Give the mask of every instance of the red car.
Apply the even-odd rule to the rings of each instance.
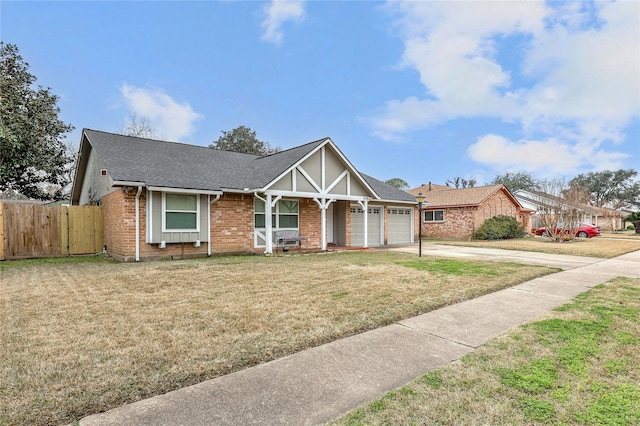
[[[574,226],[575,232],[575,236],[579,238],[589,238],[597,236],[600,236],[601,232],[599,227],[590,225],[585,223],[578,223],[577,226]],[[547,236],[546,230],[545,226],[540,228],[534,233],[538,236]],[[559,223],[557,226],[556,231],[559,235],[563,228],[563,224]],[[568,228],[565,232],[569,232]]]

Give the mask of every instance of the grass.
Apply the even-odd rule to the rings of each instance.
[[[378,327],[447,305],[501,289],[557,270],[509,263],[441,260],[391,252],[348,252],[340,253],[274,257],[244,256],[178,261],[120,264],[99,257],[1,262],[0,317],[0,424],[65,424],[94,413],[236,371],[336,339]]]
[[[577,297],[574,301],[548,313],[538,321],[518,327],[442,369],[435,370],[367,405],[359,408],[332,423],[336,425],[435,424],[449,425],[468,424],[512,425],[516,424],[640,425],[640,303],[640,279],[618,278]]]
[[[601,230],[601,238],[630,239],[640,239],[640,234],[636,234],[634,230],[624,230],[615,232],[615,233],[609,230]]]
[[[615,257],[633,251],[640,250],[640,237],[630,236],[626,236],[623,239],[616,237],[622,234],[609,234],[605,237],[603,233],[603,236],[589,239],[577,239],[573,241],[560,243],[551,241],[547,238],[543,237],[539,237],[505,240],[499,240],[483,241],[479,240],[467,241],[429,240],[429,242],[439,244],[463,246],[496,248],[512,250],[518,250],[568,255],[587,256],[591,257],[608,258]]]

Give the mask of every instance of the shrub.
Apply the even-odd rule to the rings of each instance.
[[[506,239],[519,238],[524,237],[526,233],[523,227],[515,218],[509,216],[501,215],[486,220],[480,228],[476,231],[474,235],[476,239],[489,240]]]
[[[626,229],[629,230],[633,230],[635,229],[634,225],[628,225]]]
[[[623,219],[627,222],[631,222],[633,225],[635,230],[635,234],[640,234],[640,211],[637,211],[632,213]]]

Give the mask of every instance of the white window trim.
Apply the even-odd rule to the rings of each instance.
[[[435,209],[433,210],[424,210],[423,213],[423,222],[426,223],[443,223],[445,220],[445,213],[444,209]],[[443,212],[442,213],[442,220],[427,220],[426,215],[427,212],[433,212],[434,219],[435,217],[435,212],[439,211]]]
[[[276,224],[271,228],[274,232],[282,229],[289,230],[300,230],[300,200],[296,198],[280,198],[271,211],[271,214],[276,217]],[[298,204],[298,212],[295,216],[298,216],[298,226],[294,228],[284,228],[280,227],[280,201],[296,201]],[[256,227],[256,223],[255,214],[264,214],[265,226],[267,222],[267,212],[256,212],[255,202],[254,201],[253,210],[253,226],[255,231],[261,230],[265,230],[266,226],[259,228]],[[283,213],[282,216],[294,216],[293,213]]]
[[[300,200],[296,199],[287,199],[283,198],[276,203],[275,211],[276,219],[276,225],[274,230],[299,230],[300,226]],[[280,221],[279,220],[281,214],[280,211],[280,203],[283,201],[296,201],[298,210],[296,214],[288,213],[282,213],[283,216],[297,216],[297,227],[294,228],[290,227],[281,228],[279,225]],[[266,221],[266,216],[265,219]]]
[[[200,232],[200,194],[196,193],[187,193],[162,192],[162,232],[165,233],[198,232]],[[196,196],[196,229],[166,229],[166,215],[167,211],[166,206],[166,194],[192,195]],[[180,212],[184,213],[189,211],[175,211],[171,210],[168,212]]]

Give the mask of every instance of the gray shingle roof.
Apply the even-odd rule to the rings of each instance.
[[[263,157],[247,154],[218,150],[200,146],[132,137],[85,129],[84,133],[111,176],[116,181],[143,182],[150,186],[211,190],[257,188],[264,186],[272,179],[316,147],[322,140],[276,154]]]
[[[133,137],[92,130],[84,128],[84,134],[114,181],[142,182],[149,186],[215,191],[230,189],[258,189],[264,187],[303,158],[325,142],[328,138],[321,139],[267,156],[260,156],[213,149],[207,147]],[[368,185],[384,200],[415,202],[415,198],[409,194],[374,178],[362,174]]]
[[[379,195],[382,200],[402,201],[415,203],[415,196],[408,193],[384,182],[362,173],[360,173],[372,189]]]

